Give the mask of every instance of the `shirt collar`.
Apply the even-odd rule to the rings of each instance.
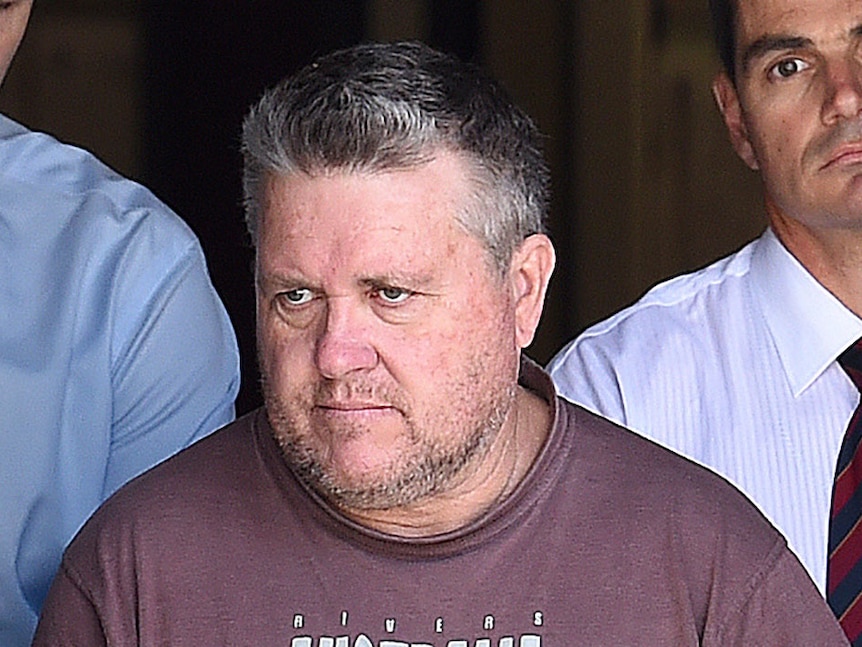
[[[751,276],[754,290],[795,397],[799,396],[830,366],[845,349],[862,336],[862,321],[816,280],[782,244],[770,228],[756,242],[751,261]]]

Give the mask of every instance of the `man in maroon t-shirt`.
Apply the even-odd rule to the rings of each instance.
[[[712,474],[555,396],[549,377],[521,354],[535,333],[555,258],[544,227],[549,181],[533,123],[482,73],[418,43],[359,46],[323,57],[264,96],[244,122],[245,188],[249,229],[256,246],[258,338],[266,405],[138,479],[101,508],[70,546],[46,604],[34,644],[243,644],[309,647],[660,645],[846,645],[834,618],[782,538],[738,492]]]

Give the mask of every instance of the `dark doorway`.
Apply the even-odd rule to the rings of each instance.
[[[244,112],[266,88],[325,51],[355,43],[363,39],[365,3],[352,0],[317,0],[313,3],[287,0],[255,0],[247,2],[207,3],[205,10],[195,3],[143,3],[146,40],[145,81],[146,105],[144,182],[186,220],[200,238],[206,254],[212,278],[232,318],[240,346],[243,385],[237,403],[238,415],[261,404],[256,362],[252,263],[254,255],[245,231],[241,205],[239,131]]]

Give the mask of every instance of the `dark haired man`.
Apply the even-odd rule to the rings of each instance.
[[[73,541],[49,595],[34,644],[236,644],[349,647],[602,645],[844,645],[841,629],[783,539],[736,490],[711,473],[555,396],[552,382],[520,352],[532,340],[555,259],[544,229],[548,177],[532,123],[489,79],[474,69],[417,43],[360,46],[323,57],[264,96],[244,122],[247,221],[256,245],[258,339],[266,405],[143,476],[109,501]]]
[[[859,402],[862,315],[862,0],[711,0],[711,8],[724,70],[714,81],[714,94],[738,156],[762,175],[769,228],[758,240],[707,268],[656,287],[634,305],[586,331],[551,362],[550,372],[564,395],[717,470],[742,489],[784,533],[854,639],[862,635],[862,560],[862,544],[855,534],[862,509],[856,463],[852,459],[862,427],[853,416]]]
[[[186,224],[142,186],[117,175],[89,153],[27,128],[0,114],[0,646],[23,647],[30,644],[38,614],[66,544],[96,507],[123,483],[234,418],[234,401],[239,383],[238,351],[229,318],[211,283],[199,243]],[[0,83],[8,70],[28,23],[33,0],[0,1]]]

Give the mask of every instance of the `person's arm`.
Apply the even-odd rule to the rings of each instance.
[[[108,642],[103,630],[102,622],[96,609],[89,598],[74,581],[64,563],[56,575],[42,611],[32,645],[39,647],[94,647],[107,646]]]
[[[239,386],[239,360],[235,337],[228,317],[210,281],[200,246],[193,240],[186,250],[155,283],[146,280],[147,251],[134,250],[122,263],[123,282],[118,297],[121,301],[116,329],[118,341],[113,367],[114,410],[110,453],[104,491],[105,497],[131,478],[234,418],[234,402]]]
[[[741,604],[723,609],[708,621],[703,641],[705,647],[717,647],[763,645],[780,645],[784,647],[847,647],[849,643],[833,614],[798,560],[786,547],[773,567],[742,600]]]

